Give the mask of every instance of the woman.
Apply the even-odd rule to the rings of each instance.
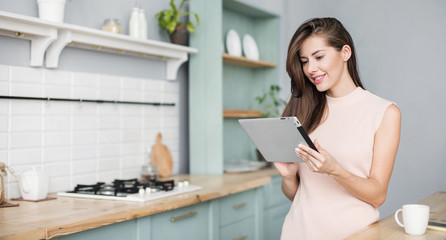
[[[291,80],[291,97],[283,112],[283,116],[297,116],[313,140],[318,152],[302,144],[295,149],[297,155],[305,161],[301,163],[274,163],[283,178],[282,183],[283,192],[293,203],[284,221],[281,239],[343,239],[379,219],[378,207],[382,205],[385,199],[399,143],[401,119],[400,111],[395,104],[364,90],[357,70],[354,44],[350,35],[340,22],[333,18],[315,18],[307,21],[299,27],[290,41],[286,67]]]

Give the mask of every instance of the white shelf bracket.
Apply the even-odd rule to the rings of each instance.
[[[43,61],[45,52],[50,44],[56,40],[56,37],[53,38],[49,37],[37,37],[37,36],[31,39],[31,47],[30,62],[30,66],[37,67],[43,66]]]
[[[57,68],[58,66],[58,62],[61,51],[65,48],[65,46],[72,42],[71,32],[67,30],[60,30],[58,35],[58,39],[49,47],[46,53],[46,67],[49,68]]]
[[[186,52],[181,58],[167,59],[166,64],[166,79],[169,80],[176,80],[177,73],[181,65],[188,60],[188,55]]]

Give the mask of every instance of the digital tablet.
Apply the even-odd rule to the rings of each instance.
[[[302,162],[303,160],[298,157],[294,149],[301,143],[306,144],[316,151],[318,151],[297,118],[295,117],[281,117],[279,118],[267,118],[245,119],[240,119],[239,122],[265,159],[267,162]]]

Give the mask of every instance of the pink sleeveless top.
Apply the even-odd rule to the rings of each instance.
[[[310,170],[305,163],[299,163],[300,184],[291,207],[284,221],[281,238],[282,240],[331,239],[341,239],[345,238],[379,219],[379,211],[371,205],[353,196],[341,185],[326,174],[314,173]],[[310,136],[313,141],[317,139],[321,146],[327,150],[345,169],[360,177],[368,178],[370,173],[373,151],[374,135],[382,120],[385,111],[391,103],[359,87],[346,96],[338,98],[327,97],[328,109],[328,117]]]

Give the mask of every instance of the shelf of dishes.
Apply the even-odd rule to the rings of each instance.
[[[225,53],[223,53],[223,62],[229,64],[243,67],[254,68],[272,68],[278,66],[274,63],[260,60],[255,60],[249,59],[245,57],[232,56],[232,55]]]
[[[228,118],[253,118],[260,117],[262,113],[260,112],[262,111],[254,110],[240,110],[228,109],[224,109],[223,112],[223,117]]]
[[[52,22],[32,17],[0,11],[0,35],[29,40],[31,41],[31,53],[30,66],[37,67],[43,66],[43,62],[44,56],[46,61],[44,65],[48,68],[57,68],[60,54],[66,46],[113,53],[138,57],[147,57],[166,61],[166,79],[171,80],[175,80],[178,69],[188,58],[188,53],[197,53],[197,49],[159,41],[151,40],[143,40],[128,36],[69,24]]]

